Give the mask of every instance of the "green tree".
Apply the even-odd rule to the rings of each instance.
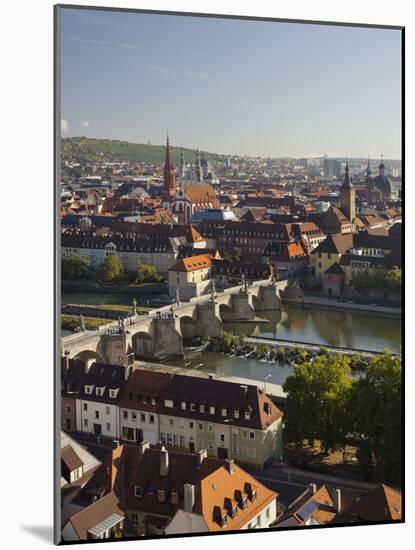
[[[344,355],[332,356],[317,356],[313,361],[294,366],[294,374],[287,378],[283,388],[287,395],[285,422],[286,426],[285,435],[288,441],[299,444],[306,440],[312,445],[315,440],[319,440],[324,451],[327,452],[344,446],[349,431],[347,407],[349,403],[349,395],[352,382],[350,364],[349,359]]]
[[[241,249],[237,247],[235,247],[230,250],[225,251],[224,255],[224,259],[230,261],[234,261],[239,262],[241,259]]]
[[[62,258],[61,263],[61,276],[63,280],[81,280],[87,278],[90,270],[90,259],[77,255],[67,255]]]
[[[357,443],[359,463],[363,473],[367,479],[373,478],[394,483],[400,483],[401,479],[402,441],[402,368],[400,355],[394,356],[388,351],[371,359],[366,369],[366,375],[354,383],[351,395],[351,409],[354,413],[354,430]]]
[[[382,297],[386,298],[392,294],[400,294],[402,287],[402,269],[391,269],[377,268],[370,271],[360,271],[355,274],[352,279],[351,284],[355,290],[365,295],[376,294]]]
[[[137,268],[135,280],[138,283],[156,283],[161,282],[162,278],[158,273],[156,268],[154,266],[146,264],[140,264]]]
[[[98,272],[98,279],[100,282],[107,283],[118,281],[122,278],[124,273],[121,261],[117,255],[113,255],[111,256],[107,256],[105,260],[101,266]]]

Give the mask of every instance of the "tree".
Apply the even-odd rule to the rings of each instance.
[[[230,250],[225,251],[224,255],[224,259],[230,261],[238,262],[241,261],[241,249],[237,247],[235,247]]]
[[[81,280],[87,278],[90,270],[90,259],[77,255],[69,255],[63,257],[61,261],[61,276],[63,280]]]
[[[365,295],[369,295],[374,293],[385,298],[393,294],[400,294],[402,287],[402,269],[392,269],[376,268],[370,271],[360,271],[355,274],[352,279],[351,284],[355,290]]]
[[[98,273],[98,279],[100,282],[107,283],[114,282],[121,279],[124,273],[121,261],[117,255],[113,255],[111,256],[107,256],[105,260],[101,266]]]
[[[327,452],[344,446],[349,431],[347,407],[349,402],[349,394],[352,383],[350,364],[349,359],[344,354],[335,356],[317,356],[313,361],[294,366],[294,374],[287,378],[283,388],[287,395],[285,422],[286,426],[285,433],[287,440],[299,444],[306,440],[312,445],[316,439],[320,441],[323,450]]]
[[[138,283],[157,283],[161,282],[162,278],[158,273],[156,267],[146,264],[140,264],[137,268],[135,280]]]
[[[359,463],[363,473],[367,479],[373,478],[400,484],[401,479],[402,441],[402,374],[401,355],[395,356],[388,352],[384,353],[372,358],[366,369],[366,375],[355,382],[351,394],[351,403],[353,407],[354,427],[355,437],[357,442]]]

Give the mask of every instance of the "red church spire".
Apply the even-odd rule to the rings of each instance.
[[[175,195],[176,191],[176,182],[175,169],[170,157],[169,137],[167,133],[166,146],[165,160],[164,169],[164,200],[169,201],[171,197]]]

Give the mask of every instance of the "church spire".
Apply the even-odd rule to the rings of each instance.
[[[164,169],[164,191],[163,193],[165,201],[169,201],[171,197],[175,195],[176,189],[176,182],[175,171],[173,163],[171,160],[170,153],[169,136],[167,131],[166,144],[165,158]]]
[[[345,174],[344,181],[341,187],[344,188],[351,188],[352,186],[352,184],[349,173],[349,169],[348,162],[346,162],[345,170]]]

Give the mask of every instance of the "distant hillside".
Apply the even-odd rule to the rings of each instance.
[[[133,143],[125,141],[80,137],[62,138],[62,160],[83,163],[102,161],[120,161],[124,160],[139,161],[145,162],[151,164],[159,164],[164,161],[165,151],[165,145],[152,145]],[[193,162],[195,157],[195,150],[191,149],[183,148],[185,161],[189,163]],[[173,162],[178,163],[180,158],[180,153],[182,149],[177,147],[171,147],[171,151]],[[206,153],[206,157],[210,160],[222,160],[226,158],[225,156],[216,154]]]

